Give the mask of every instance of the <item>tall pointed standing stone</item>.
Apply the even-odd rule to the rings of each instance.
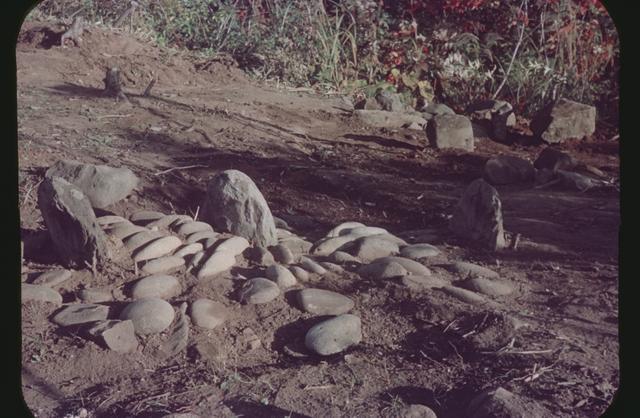
[[[465,191],[456,208],[450,221],[449,227],[456,235],[479,242],[495,251],[506,247],[501,208],[501,203],[497,190],[481,178],[471,183]]]
[[[255,244],[266,248],[278,244],[275,224],[272,214],[264,197],[250,177],[237,170],[226,170],[215,176],[208,184],[206,197],[202,209],[202,219],[212,225],[216,231],[227,231],[235,235],[241,236]]]

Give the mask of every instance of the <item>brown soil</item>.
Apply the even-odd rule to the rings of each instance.
[[[86,408],[92,416],[158,417],[170,412],[193,412],[205,417],[232,413],[245,416],[391,416],[405,403],[427,404],[441,417],[459,417],[475,392],[497,385],[540,402],[557,416],[597,417],[608,407],[618,386],[618,266],[619,194],[615,189],[573,191],[515,186],[499,187],[507,230],[522,234],[524,246],[495,255],[461,242],[447,233],[447,218],[465,186],[480,175],[486,158],[502,153],[534,158],[544,146],[525,140],[508,145],[482,140],[473,154],[423,148],[423,133],[403,130],[392,132],[364,127],[352,121],[341,98],[253,83],[228,60],[205,62],[175,51],[157,49],[127,34],[92,27],[79,45],[58,46],[62,27],[29,21],[22,29],[17,49],[21,231],[25,245],[24,282],[40,271],[58,268],[36,201],[37,185],[47,167],[62,158],[131,168],[141,179],[141,186],[127,199],[98,214],[130,215],[141,208],[194,215],[202,200],[208,179],[219,170],[234,168],[247,173],[263,192],[275,215],[285,218],[297,233],[313,241],[342,221],[358,221],[402,235],[403,231],[429,229],[439,238],[430,242],[444,251],[441,260],[464,260],[486,265],[517,285],[516,296],[496,298],[500,311],[529,324],[517,330],[501,315],[459,302],[441,291],[413,291],[393,281],[371,282],[351,272],[317,280],[315,285],[343,293],[356,301],[354,312],[362,318],[364,342],[337,356],[297,358],[284,352],[284,344],[299,344],[306,330],[318,320],[289,303],[291,295],[262,306],[239,305],[231,275],[192,286],[171,302],[175,305],[205,296],[226,304],[233,313],[224,325],[210,332],[192,327],[187,351],[162,362],[151,354],[168,335],[146,337],[139,352],[121,356],[49,321],[55,307],[30,303],[22,305],[23,398],[37,417],[57,417]],[[601,129],[591,140],[569,143],[561,147],[616,179],[619,172],[618,143],[607,140],[614,134]],[[75,301],[75,292],[83,287],[118,286],[134,279],[132,270],[122,275],[84,270],[59,287],[65,302]],[[103,96],[105,70],[118,65],[130,103]],[[241,332],[249,326],[260,338],[261,346],[251,351]],[[153,73],[159,78],[150,97],[140,97]],[[443,277],[450,273],[433,267]]]

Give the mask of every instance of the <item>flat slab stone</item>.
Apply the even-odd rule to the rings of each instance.
[[[93,289],[89,288],[87,289],[81,289],[78,293],[78,298],[84,303],[96,304],[106,302],[113,301],[113,295],[110,290],[100,289]]]
[[[89,334],[98,338],[110,349],[116,352],[123,353],[128,353],[135,352],[139,346],[135,333],[134,323],[130,320],[118,321],[120,320],[106,320],[99,322],[88,330]]]
[[[309,273],[304,269],[298,266],[291,266],[290,265],[289,270],[293,273],[297,280],[304,281],[302,282],[309,280]]]
[[[348,229],[352,229],[358,227],[363,227],[367,226],[359,222],[353,222],[349,221],[351,222],[345,222],[337,226],[328,232],[326,235],[327,238],[341,236],[340,232],[343,230]]]
[[[361,264],[360,260],[352,255],[346,252],[340,251],[335,251],[326,258],[330,261],[337,264],[354,263]]]
[[[64,269],[60,269],[41,273],[33,282],[33,284],[40,285],[44,285],[50,287],[57,286],[72,277],[72,271]]]
[[[129,222],[126,218],[116,215],[104,215],[106,216],[97,217],[97,223],[103,228],[108,226],[113,225],[120,223],[129,223]]]
[[[471,122],[466,116],[460,115],[453,115],[444,114],[440,115],[436,115],[428,121],[426,128],[426,135],[429,143],[439,149],[453,148],[460,149],[470,152],[474,151],[474,137]]]
[[[192,222],[193,218],[188,215],[180,214],[170,214],[162,217],[153,221],[146,225],[149,228],[167,229],[178,223],[188,222]]]
[[[305,335],[305,346],[311,351],[320,355],[331,355],[343,351],[353,345],[360,343],[362,339],[361,322],[360,317],[350,314],[344,314],[324,321],[312,327]]]
[[[399,248],[398,244],[386,239],[381,238],[377,235],[367,236],[359,238],[353,241],[352,247],[346,250],[356,257],[364,262],[368,262],[383,257],[397,254],[399,252]]]
[[[205,231],[214,232],[213,227],[209,224],[204,222],[198,221],[190,221],[188,222],[184,222],[179,224],[175,229],[178,234],[185,235],[189,235],[197,232],[201,232]]]
[[[21,302],[23,303],[31,301],[38,302],[44,302],[51,303],[55,305],[62,305],[62,296],[56,291],[47,286],[41,285],[37,285],[22,283],[21,286]]]
[[[321,289],[308,288],[298,292],[297,297],[299,304],[304,311],[317,315],[339,315],[349,312],[354,306],[354,302],[349,298],[338,293]]]
[[[165,256],[147,261],[141,268],[141,271],[147,274],[169,273],[174,271],[180,268],[186,264],[184,258],[172,255]]]
[[[137,233],[145,231],[150,231],[144,227],[139,225],[135,225],[129,222],[116,224],[112,227],[105,230],[107,234],[116,238],[123,241],[127,238]]]
[[[168,235],[170,236],[164,236],[150,241],[145,244],[140,246],[133,252],[132,257],[135,262],[143,261],[161,257],[170,254],[183,244],[179,237]]]
[[[163,218],[165,215],[164,213],[157,211],[146,210],[142,210],[135,213],[130,216],[129,220],[134,223],[140,225],[145,225],[153,221]]]
[[[91,322],[104,320],[108,317],[109,307],[104,305],[94,304],[72,304],[64,308],[55,315],[52,319],[53,322],[61,326],[71,326]]]
[[[505,296],[513,293],[515,289],[514,286],[504,280],[489,279],[482,277],[476,277],[474,278],[470,278],[459,283],[460,286],[472,291],[491,296]]]
[[[325,261],[323,261],[319,262],[319,264],[328,271],[338,274],[343,273],[344,271],[343,267],[337,264]]]
[[[282,289],[297,285],[297,279],[292,272],[284,266],[277,264],[273,264],[267,268],[265,273],[267,278],[275,282]]]
[[[488,268],[475,264],[467,262],[459,261],[451,264],[445,265],[445,268],[452,272],[452,273],[457,274],[459,278],[464,279],[474,277],[482,277],[495,279],[499,279],[500,277],[498,273]]]
[[[165,299],[169,299],[180,294],[182,290],[179,280],[176,277],[168,275],[156,274],[144,278],[135,283],[132,289],[132,295],[133,299],[156,298]]]
[[[163,331],[169,327],[173,321],[175,316],[175,312],[172,306],[167,301],[157,298],[151,298],[147,299],[141,299],[128,304],[120,314],[120,319],[125,320],[132,320],[136,334],[143,335],[159,333]]]
[[[236,263],[235,255],[233,252],[215,251],[207,258],[203,262],[197,274],[197,279],[202,279],[213,276],[231,269]]]
[[[218,252],[224,251],[233,254],[234,256],[242,254],[250,245],[249,241],[245,238],[240,236],[233,236],[223,241],[215,247],[215,251]]]
[[[204,298],[202,298],[193,302],[191,306],[191,319],[196,326],[208,329],[213,329],[219,326],[229,317],[229,309],[221,303]]]
[[[440,250],[436,247],[432,245],[424,243],[419,243],[417,244],[407,245],[400,250],[400,256],[414,260],[432,257],[436,256],[440,254]]]
[[[188,235],[186,238],[186,242],[189,243],[203,242],[208,239],[216,239],[220,236],[217,232],[211,231],[200,231]]]
[[[186,257],[197,253],[203,250],[204,248],[202,244],[198,242],[194,242],[196,243],[186,244],[181,246],[174,251],[173,255],[179,257],[185,258]]]
[[[286,246],[282,244],[278,244],[269,248],[270,251],[273,256],[274,260],[282,264],[293,264],[296,260],[296,258],[291,250]]]
[[[156,239],[164,237],[165,235],[163,232],[157,231],[144,230],[133,234],[122,240],[126,249],[131,252],[135,251],[139,248]]]
[[[279,286],[274,282],[265,278],[254,278],[246,281],[240,293],[240,299],[241,303],[256,304],[268,303],[277,298],[281,292]]]

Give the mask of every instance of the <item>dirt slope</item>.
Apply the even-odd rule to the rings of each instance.
[[[465,186],[480,175],[486,158],[502,153],[535,158],[543,145],[504,145],[483,139],[474,154],[425,148],[423,134],[407,131],[392,132],[367,128],[350,119],[347,104],[341,97],[319,95],[252,83],[229,60],[207,61],[173,51],[161,51],[126,34],[93,27],[80,45],[63,47],[53,44],[61,28],[51,24],[30,22],[23,27],[17,49],[21,226],[26,247],[23,282],[37,272],[57,268],[36,202],[37,185],[47,167],[62,158],[131,168],[143,181],[131,197],[111,207],[109,213],[127,216],[143,208],[172,213],[196,214],[209,178],[221,169],[236,168],[248,174],[257,184],[276,215],[285,218],[299,234],[315,241],[338,223],[352,220],[383,227],[398,235],[410,230],[429,229],[446,260],[465,260],[487,265],[517,285],[516,295],[499,300],[503,310],[529,324],[513,343],[519,354],[482,354],[464,349],[464,339],[443,331],[457,320],[484,313],[438,292],[416,292],[393,282],[368,282],[350,272],[315,283],[353,298],[364,325],[364,342],[346,353],[328,358],[287,356],[282,346],[303,336],[314,319],[281,299],[267,305],[246,306],[238,304],[232,279],[189,287],[175,302],[208,296],[230,307],[232,315],[222,328],[209,331],[193,328],[187,351],[168,361],[157,361],[149,352],[163,340],[162,334],[143,340],[144,350],[125,356],[110,352],[75,334],[59,330],[49,319],[54,307],[23,304],[23,395],[37,417],[59,417],[84,407],[94,416],[161,416],[168,412],[189,411],[206,416],[222,416],[230,411],[245,416],[390,416],[404,404],[419,403],[430,406],[440,417],[459,417],[475,392],[499,385],[540,402],[558,416],[597,417],[609,404],[618,384],[618,253],[619,195],[615,190],[580,192],[500,186],[506,228],[539,245],[497,256],[465,245],[447,233],[447,218]],[[598,132],[591,141],[567,144],[565,150],[613,177],[619,176],[618,144],[605,140],[608,132]],[[66,302],[74,301],[76,291],[88,285],[122,283],[134,278],[91,277],[91,271],[81,271],[59,288]],[[102,96],[104,71],[113,65],[122,70],[130,104]],[[247,326],[261,339],[261,347],[250,351],[240,336]],[[153,73],[159,78],[150,97],[140,97]]]

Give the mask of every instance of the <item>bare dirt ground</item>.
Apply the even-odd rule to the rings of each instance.
[[[406,231],[427,229],[444,255],[438,260],[464,260],[486,265],[517,285],[517,294],[497,299],[501,310],[529,324],[518,335],[508,353],[470,349],[463,336],[486,312],[436,291],[414,291],[394,282],[372,282],[350,272],[324,278],[313,285],[341,292],[355,301],[355,313],[362,317],[364,342],[336,356],[295,358],[284,353],[283,344],[300,339],[315,319],[287,302],[287,296],[265,305],[240,305],[230,276],[187,288],[172,304],[205,296],[224,303],[233,313],[224,325],[212,331],[192,328],[188,350],[164,362],[148,354],[166,336],[156,335],[142,340],[142,350],[126,355],[111,352],[78,335],[56,327],[49,319],[56,307],[30,303],[22,305],[22,337],[23,397],[37,417],[60,417],[84,407],[94,417],[158,417],[170,412],[191,412],[206,416],[240,415],[245,416],[392,416],[404,404],[418,403],[430,406],[440,417],[461,417],[472,395],[485,388],[500,386],[543,404],[559,417],[597,417],[608,407],[619,384],[618,305],[618,269],[619,193],[615,190],[574,191],[513,186],[500,187],[506,230],[519,233],[531,244],[519,250],[495,254],[467,245],[447,233],[447,218],[468,182],[480,176],[484,162],[493,155],[510,154],[535,159],[543,144],[501,144],[483,138],[473,154],[424,148],[424,133],[412,131],[391,132],[364,127],[352,120],[343,99],[261,85],[247,79],[231,62],[223,60],[205,62],[175,51],[159,50],[127,34],[94,28],[84,35],[82,45],[62,47],[55,44],[63,28],[48,23],[26,22],[17,47],[21,232],[25,243],[24,282],[36,273],[58,267],[36,202],[37,185],[47,167],[62,158],[131,168],[141,179],[141,185],[130,197],[97,214],[111,213],[126,216],[144,208],[193,215],[202,201],[208,179],[219,170],[234,168],[249,174],[265,196],[274,214],[287,220],[297,233],[314,242],[341,221],[359,221],[408,238]],[[565,144],[561,148],[612,177],[619,175],[618,143],[607,130],[599,130],[592,139]],[[135,277],[92,276],[87,270],[78,272],[58,289],[67,303],[76,300],[75,291],[88,286],[121,286]],[[119,66],[131,104],[101,95],[106,67]],[[261,339],[261,347],[250,350],[241,334],[249,326]],[[150,97],[141,97],[153,70],[159,77]]]

